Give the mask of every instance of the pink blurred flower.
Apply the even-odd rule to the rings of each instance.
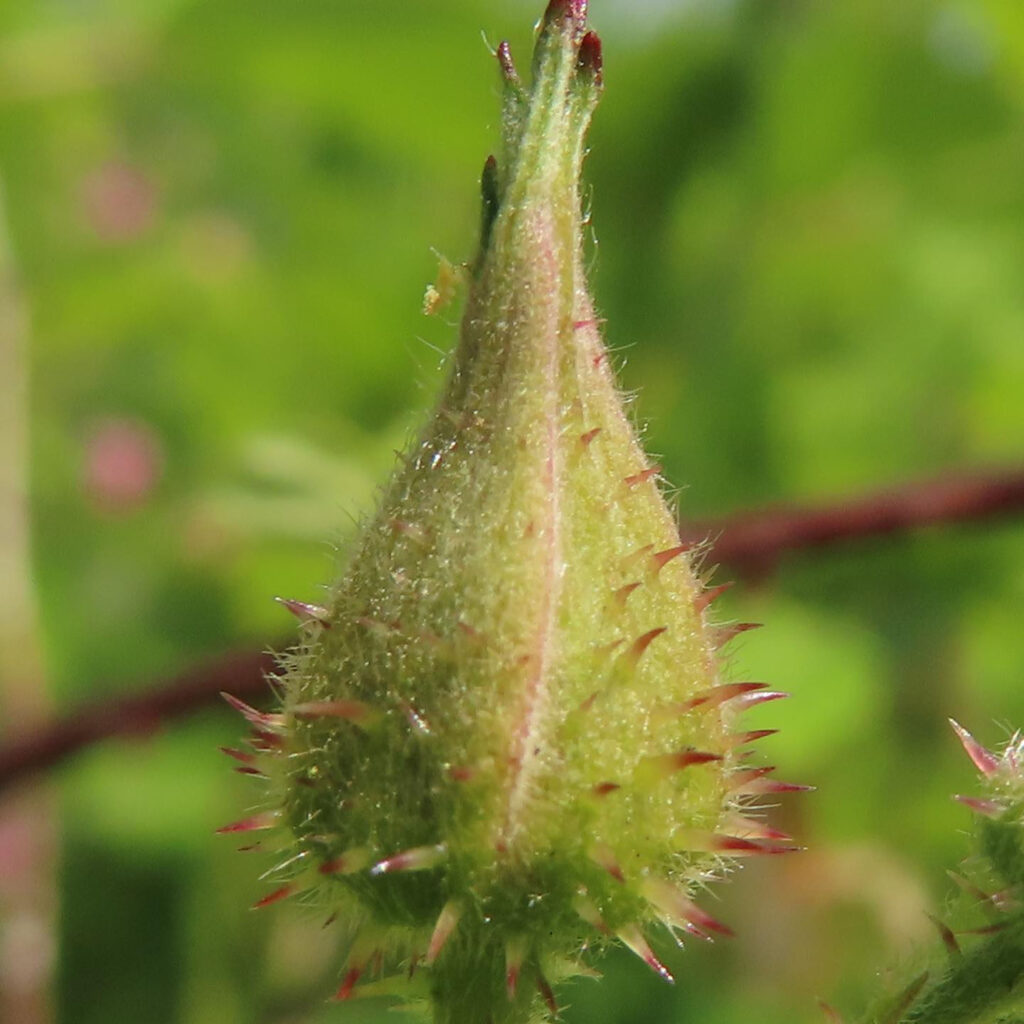
[[[96,424],[89,433],[85,442],[84,489],[96,506],[105,512],[128,513],[136,511],[145,504],[161,477],[163,466],[163,447],[158,436],[151,427],[140,421],[128,419],[109,419]]]
[[[82,188],[82,204],[87,222],[101,240],[114,243],[132,241],[151,227],[156,211],[156,191],[151,181],[137,169],[123,163],[112,161],[102,166],[85,178]]]

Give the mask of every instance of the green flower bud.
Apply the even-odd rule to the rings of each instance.
[[[395,983],[367,977],[389,967],[402,972],[401,985],[431,1001],[437,1023],[521,1022],[555,1007],[551,984],[581,969],[581,951],[616,936],[669,981],[645,937],[651,924],[706,938],[729,931],[691,901],[695,891],[723,872],[734,855],[788,852],[787,838],[746,815],[752,800],[792,788],[743,762],[740,748],[766,732],[735,732],[733,719],[747,705],[781,696],[758,684],[721,682],[717,650],[743,626],[719,627],[709,620],[709,603],[723,588],[704,590],[617,390],[584,274],[579,184],[587,128],[602,87],[600,41],[587,27],[584,0],[552,0],[539,28],[530,89],[522,85],[505,43],[497,51],[505,88],[502,159],[488,159],[483,178],[483,226],[457,349],[437,412],[400,464],[324,608],[289,603],[305,622],[303,645],[287,660],[281,713],[268,716],[243,706],[255,729],[256,770],[269,777],[269,811],[227,829],[273,828],[286,839],[285,883],[261,903],[315,888],[318,902],[363,922],[338,995],[397,990]]]
[[[977,817],[976,851],[962,865],[967,874],[949,873],[966,895],[963,924],[955,928],[933,916],[941,941],[941,955],[895,994],[883,998],[860,1019],[866,1024],[1014,1024],[1024,1019],[1024,903],[1021,898],[1024,888],[1024,738],[1017,732],[1000,754],[986,748],[955,720],[949,722],[982,779],[983,796],[956,795],[955,799],[969,808]],[[842,1021],[836,1011],[826,1008],[831,1020]]]

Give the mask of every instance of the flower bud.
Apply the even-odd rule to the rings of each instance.
[[[750,802],[773,789],[743,761],[742,744],[768,733],[735,731],[734,719],[749,704],[781,696],[756,684],[721,683],[717,650],[734,632],[713,625],[712,590],[704,590],[659,487],[659,473],[639,444],[613,376],[584,274],[580,180],[587,128],[602,87],[601,41],[587,27],[584,0],[552,0],[539,28],[531,87],[525,88],[505,43],[496,51],[504,87],[503,154],[484,166],[482,230],[458,344],[437,411],[399,465],[324,605],[285,604],[303,620],[303,643],[286,663],[280,714],[246,713],[255,731],[260,773],[269,777],[270,811],[231,828],[277,827],[287,853],[272,898],[315,887],[319,901],[366,923],[351,952],[339,997],[392,989],[391,982],[364,984],[382,966],[415,973],[409,989],[432,1000],[436,1021],[454,1024],[517,1021],[556,1005],[551,983],[580,970],[580,949],[617,938],[669,981],[647,938],[652,923],[704,939],[730,932],[691,900],[697,888],[722,872],[732,856],[786,852],[786,838],[747,816]]]

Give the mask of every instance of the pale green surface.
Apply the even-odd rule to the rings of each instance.
[[[0,14],[0,172],[32,322],[36,555],[53,694],[61,702],[140,685],[207,653],[290,629],[272,593],[317,599],[351,515],[360,517],[402,438],[432,399],[439,356],[453,330],[418,313],[436,247],[455,260],[470,256],[477,223],[476,180],[485,154],[497,146],[497,81],[478,32],[525,48],[534,5],[471,2],[403,3],[123,2],[98,5],[6,4]],[[688,516],[701,517],[764,501],[836,496],[958,467],[1019,459],[1024,428],[1024,167],[1024,30],[1018,1],[757,3],[678,5],[659,36],[622,28],[621,3],[605,31],[608,89],[591,136],[596,292],[611,344],[624,348],[626,385],[642,389],[637,411]],[[991,525],[798,558],[770,580],[727,596],[726,613],[770,624],[740,646],[741,669],[795,693],[791,707],[767,705],[761,718],[787,730],[764,745],[782,776],[820,787],[778,814],[814,852],[745,872],[715,909],[741,933],[738,941],[670,958],[680,983],[670,992],[625,954],[611,959],[605,986],[584,982],[569,1021],[816,1022],[815,996],[856,1007],[878,963],[931,933],[915,899],[941,901],[947,868],[962,854],[967,812],[947,800],[972,780],[943,723],[953,713],[991,743],[1024,719],[1024,548],[1018,527]],[[258,868],[207,836],[252,798],[214,749],[237,738],[237,723],[215,712],[176,736],[91,754],[67,770],[61,1021],[70,1024],[370,1020],[363,1009],[324,1006],[336,978],[317,920],[300,941],[288,907],[251,915]],[[99,513],[80,486],[84,450],[97,422],[112,416],[143,420],[163,449],[163,478],[131,516]],[[100,240],[82,202],[91,175],[122,161],[143,174],[156,205],[138,234]],[[126,778],[153,799],[123,796]]]

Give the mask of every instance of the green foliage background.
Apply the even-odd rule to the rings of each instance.
[[[30,313],[34,552],[51,692],[58,706],[142,686],[205,655],[282,636],[290,625],[272,594],[314,599],[389,464],[431,399],[458,312],[425,321],[419,303],[440,252],[457,261],[473,251],[479,168],[497,140],[497,75],[482,40],[508,36],[524,61],[540,0],[38,0],[0,5],[0,169],[13,248]],[[592,20],[605,39],[608,87],[593,130],[594,287],[651,447],[680,491],[681,516],[703,518],[763,502],[830,498],[967,466],[1020,461],[1024,443],[1024,15],[1019,0],[678,0],[592,0]],[[625,953],[605,961],[606,980],[567,989],[568,1023],[817,1021],[816,996],[856,1007],[881,967],[933,940],[924,910],[942,906],[946,868],[962,856],[967,813],[948,798],[974,781],[943,720],[952,713],[993,745],[1024,720],[1024,531],[995,526],[913,536],[798,558],[728,596],[727,614],[770,624],[737,646],[735,676],[767,679],[795,697],[758,711],[758,723],[785,727],[763,746],[783,778],[817,784],[817,794],[784,805],[775,820],[796,832],[811,852],[744,870],[716,910],[741,933],[736,942],[666,954],[679,983],[669,990]],[[60,1024],[232,1024],[384,1020],[381,1007],[331,1005],[340,937],[294,906],[250,913],[262,866],[211,835],[255,797],[216,752],[241,726],[214,709],[159,736],[93,751],[59,772],[62,840],[59,1006]],[[83,484],[91,446],[113,420],[141,433],[163,470],[144,497],[115,512]]]

